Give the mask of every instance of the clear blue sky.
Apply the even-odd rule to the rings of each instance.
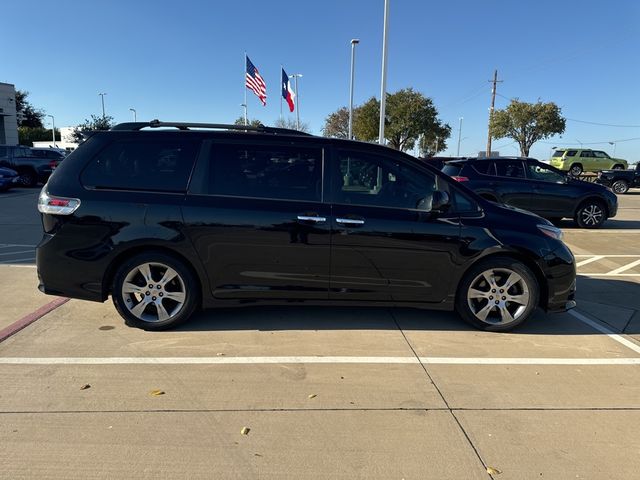
[[[327,114],[348,103],[350,38],[360,38],[356,59],[355,103],[380,95],[383,0],[261,1],[117,1],[48,1],[5,2],[3,12],[3,39],[0,79],[30,92],[30,102],[56,117],[57,126],[74,125],[101,111],[99,92],[106,92],[106,112],[119,122],[131,120],[130,106],[137,109],[139,120],[158,119],[188,121],[231,122],[240,115],[244,89],[244,53],[245,49],[267,82],[269,99],[266,108],[249,92],[249,116],[270,124],[278,118],[280,109],[279,75],[281,63],[289,73],[300,73],[301,118],[318,134]],[[464,117],[461,154],[473,154],[485,149],[490,87],[488,81],[496,67],[504,83],[499,84],[496,107],[503,108],[510,97],[557,102],[567,118],[609,124],[640,125],[640,1],[483,0],[445,1],[391,0],[389,35],[388,92],[410,86],[433,99],[442,119],[454,128],[447,153],[455,155],[459,117]],[[535,145],[531,155],[547,159],[553,146],[640,138],[640,128],[617,128],[568,121],[565,135]],[[616,143],[616,156],[640,161],[640,139]],[[503,154],[517,154],[517,149],[507,139],[493,142]],[[592,145],[612,153],[612,145]]]

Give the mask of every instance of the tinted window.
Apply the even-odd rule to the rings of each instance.
[[[576,155],[577,154],[577,150],[568,150],[566,153],[566,154],[568,157],[572,157]]]
[[[477,204],[467,197],[467,196],[456,190],[454,190],[453,193],[455,207],[457,212],[470,212],[479,210]]]
[[[542,164],[538,163],[530,162],[532,163],[527,163],[528,177],[534,180],[546,181],[556,183],[564,183],[565,179],[565,176],[554,169]]]
[[[518,178],[525,178],[525,174],[522,162],[520,161],[500,161],[496,162],[496,166],[497,176],[505,177]]]
[[[445,164],[441,171],[446,174],[450,176],[455,176],[459,175],[465,165],[464,163],[447,163],[449,164]]]
[[[562,157],[565,152],[564,150],[556,150],[553,155],[552,157]]]
[[[593,156],[597,158],[610,158],[608,154],[606,152],[602,151],[593,151]]]
[[[322,179],[322,149],[271,145],[215,144],[212,150],[212,168],[210,169],[209,192],[213,194],[261,198],[313,201],[321,201]]]
[[[404,208],[424,208],[424,200],[429,198],[436,189],[448,191],[448,184],[434,175],[411,168],[393,158],[366,154],[359,152],[342,151],[338,153],[339,169],[335,192],[335,199],[336,203]]]
[[[7,148],[5,147],[0,146],[0,156],[5,157],[3,156],[7,156]]]
[[[453,163],[448,163],[450,164],[446,164],[442,169],[442,172],[450,176],[457,176],[459,175],[461,170],[462,170],[463,164]]]
[[[474,170],[479,173],[485,175],[495,175],[495,170],[493,167],[493,162],[487,161],[477,161],[479,162],[474,162],[473,165]]]
[[[162,139],[150,140],[142,139],[135,141],[117,141],[111,144],[99,153],[89,164],[82,173],[81,179],[83,184],[88,187],[139,190],[180,192],[186,190],[188,180],[197,152],[199,142],[191,140],[180,140]]]
[[[592,157],[593,155],[594,154],[590,151],[589,151],[586,150],[581,152],[580,157]]]

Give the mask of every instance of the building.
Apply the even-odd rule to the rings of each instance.
[[[14,85],[0,82],[0,144],[13,145],[19,145],[19,140],[17,122],[15,98],[15,89]]]
[[[75,142],[73,136],[73,132],[75,129],[75,127],[59,127],[60,137],[60,141],[55,141],[55,147],[61,149],[69,151],[75,150],[79,144]],[[54,147],[53,139],[46,141],[33,141],[33,147],[46,148]]]

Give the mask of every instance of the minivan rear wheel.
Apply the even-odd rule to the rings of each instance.
[[[480,262],[469,270],[460,283],[456,300],[456,310],[463,319],[481,330],[492,331],[508,331],[525,322],[533,313],[537,307],[540,293],[538,283],[534,275],[527,266],[517,260],[504,257],[493,257]]]
[[[112,289],[112,300],[118,312],[124,319],[127,325],[148,330],[163,330],[174,327],[189,319],[198,305],[198,286],[192,273],[181,261],[160,252],[150,252],[137,255],[124,262],[116,271]]]

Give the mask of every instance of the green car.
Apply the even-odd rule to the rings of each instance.
[[[585,172],[598,172],[602,170],[619,169],[627,169],[628,165],[627,160],[611,158],[606,152],[602,151],[586,149],[556,149],[550,161],[550,165],[564,171],[568,171],[570,175],[577,176]]]

